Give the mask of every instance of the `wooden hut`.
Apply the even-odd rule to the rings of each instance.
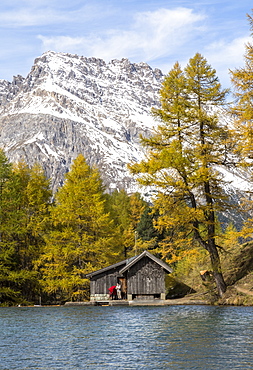
[[[94,301],[105,300],[109,300],[109,288],[120,282],[122,299],[126,299],[130,301],[136,299],[165,299],[165,275],[172,272],[172,269],[165,263],[146,250],[145,251],[137,256],[117,263],[86,275],[90,280],[90,300]]]

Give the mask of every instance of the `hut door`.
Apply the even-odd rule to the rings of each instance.
[[[127,282],[126,278],[119,278],[119,280],[121,287],[122,299],[126,299],[127,297]]]

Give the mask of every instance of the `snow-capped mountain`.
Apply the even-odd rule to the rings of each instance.
[[[90,165],[97,165],[107,189],[125,188],[129,191],[136,190],[135,182],[127,169],[127,163],[142,159],[143,151],[139,143],[139,134],[149,135],[155,123],[150,113],[152,108],[159,106],[159,92],[164,75],[160,70],[151,68],[145,63],[131,64],[128,59],[116,60],[106,63],[100,59],[84,57],[62,53],[46,52],[34,62],[31,71],[26,78],[20,76],[14,77],[12,83],[0,79],[0,145],[5,151],[9,159],[13,162],[23,159],[30,164],[37,162],[43,166],[48,176],[52,178],[52,184],[54,191],[61,183],[73,160],[80,152],[84,155]]]

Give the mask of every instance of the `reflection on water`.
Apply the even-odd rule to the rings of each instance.
[[[58,369],[64,370],[85,369],[99,370],[104,369],[138,369],[155,370],[162,369],[253,369],[253,308],[249,307],[176,306],[167,306],[163,307],[49,307],[13,308],[0,308],[0,326],[1,330],[0,351],[0,370],[29,369],[51,370]]]

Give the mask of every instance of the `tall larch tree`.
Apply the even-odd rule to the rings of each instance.
[[[165,79],[161,91],[161,108],[152,110],[159,121],[156,132],[150,139],[142,138],[142,143],[148,150],[148,156],[146,160],[130,166],[132,172],[139,176],[139,180],[142,184],[156,186],[159,194],[155,200],[155,205],[160,215],[157,222],[157,228],[161,230],[165,227],[167,236],[163,243],[162,253],[165,257],[169,251],[180,244],[193,246],[197,243],[209,253],[212,269],[218,292],[220,296],[226,291],[226,285],[223,278],[218,250],[220,246],[216,245],[216,213],[225,206],[225,198],[222,188],[222,178],[216,167],[226,165],[228,150],[228,131],[225,124],[220,123],[217,114],[217,108],[225,105],[227,90],[222,90],[214,69],[209,65],[204,57],[198,53],[188,61],[190,62],[183,71],[177,62]]]
[[[87,290],[88,282],[84,275],[89,272],[104,267],[112,262],[116,252],[112,248],[114,235],[111,221],[108,213],[105,212],[105,201],[103,185],[98,171],[87,164],[83,155],[79,155],[74,161],[69,173],[67,173],[65,183],[56,194],[55,199],[55,204],[52,208],[51,213],[51,217],[52,229],[47,236],[45,249],[39,262],[43,276],[42,283],[46,292],[59,301],[74,299],[83,299],[88,296]]]
[[[25,162],[18,162],[14,167],[14,174],[18,177],[20,186],[19,192],[20,194],[20,201],[19,208],[22,212],[22,217],[20,220],[20,228],[22,228],[22,237],[20,234],[19,243],[19,259],[21,268],[29,270],[33,269],[34,262],[39,256],[41,252],[41,248],[44,243],[44,235],[48,226],[49,208],[52,198],[52,191],[50,185],[50,181],[46,176],[41,166],[36,164],[30,168]]]
[[[17,228],[17,208],[16,206],[18,193],[15,190],[15,185],[16,181],[12,169],[12,165],[8,160],[3,150],[0,150],[0,303],[8,305],[17,303],[21,297],[20,291],[16,288],[17,279],[15,272],[17,269],[15,242],[12,237],[13,232],[16,232]]]
[[[0,165],[2,174],[1,181],[1,222],[0,224],[1,236],[0,248],[1,280],[2,289],[9,293],[0,299],[5,304],[13,304],[29,302],[33,302],[38,296],[39,292],[38,275],[35,269],[35,262],[40,254],[43,243],[43,233],[45,233],[44,221],[46,216],[46,210],[50,202],[51,194],[49,183],[41,169],[37,166],[31,169],[23,162],[16,165],[10,165],[2,151],[1,153]],[[30,195],[34,192],[34,196]]]
[[[234,89],[235,103],[231,110],[235,118],[235,127],[234,134],[236,138],[236,153],[239,157],[241,164],[245,167],[251,167],[251,160],[253,157],[253,47],[251,43],[246,43],[246,51],[244,57],[245,63],[244,67],[238,68],[230,72],[231,76],[231,81],[233,85]],[[249,15],[247,15],[250,24],[251,32],[251,36],[253,36],[253,18]]]
[[[235,140],[235,154],[238,159],[238,163],[237,167],[247,171],[251,174],[251,183],[253,180],[253,161],[252,163],[253,155],[253,45],[249,41],[245,46],[244,62],[245,62],[243,67],[230,71],[231,80],[234,90],[233,89],[235,100],[233,106],[232,104],[231,112],[235,120],[233,136],[234,135]],[[247,221],[246,221],[241,234],[245,239],[248,237],[252,238],[253,226],[253,217],[249,217]],[[244,209],[252,215],[252,187],[249,191],[249,195],[244,205]],[[253,37],[253,17],[248,14],[247,17],[250,25],[251,35]]]

